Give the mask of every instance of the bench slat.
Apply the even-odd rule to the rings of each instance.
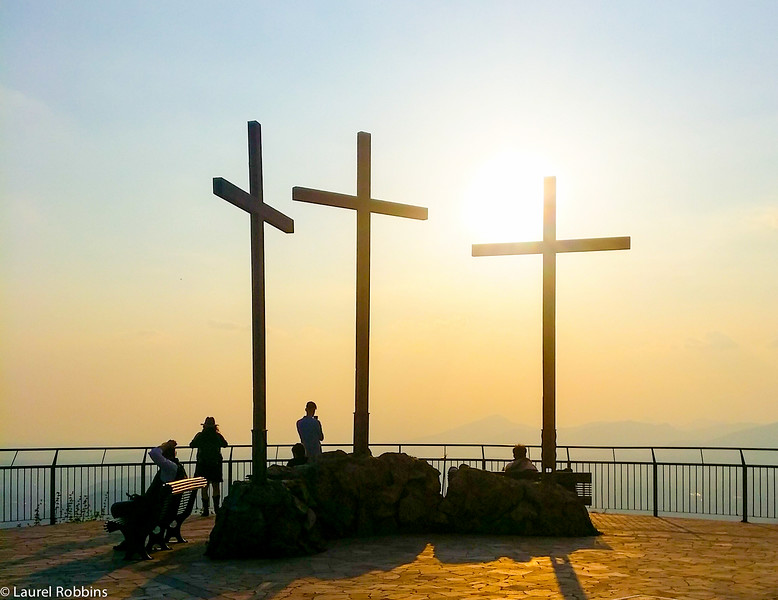
[[[194,478],[191,478],[179,480],[167,483],[166,485],[170,487],[173,494],[179,494],[188,490],[194,490],[204,488],[207,484],[207,480],[202,477],[198,477]]]

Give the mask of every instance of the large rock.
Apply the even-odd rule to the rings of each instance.
[[[404,454],[387,453],[378,457],[349,455],[342,451],[326,452],[309,464],[291,468],[270,468],[268,476],[282,478],[291,491],[312,508],[326,537],[334,538],[405,532],[427,532],[436,517],[440,500],[440,473],[426,462]]]
[[[587,510],[574,493],[555,483],[545,480],[535,481],[514,479],[510,477],[464,466],[450,478],[447,494],[440,506],[440,522],[443,529],[454,532],[546,536],[591,536],[599,533],[592,524]]]
[[[206,554],[214,558],[241,557],[281,557],[315,553],[324,549],[324,539],[404,532],[426,533],[432,531],[549,536],[588,536],[597,534],[585,507],[573,493],[551,481],[521,481],[499,474],[463,467],[450,479],[446,498],[441,497],[440,473],[426,462],[404,454],[388,453],[378,457],[349,455],[341,451],[327,452],[308,464],[292,468],[275,466],[268,469],[268,481],[264,483],[237,482],[232,485],[209,538]]]
[[[214,527],[210,535],[205,553],[212,558],[282,557],[312,554],[323,550],[325,545],[316,521],[316,515],[302,500],[291,493],[281,482],[270,480],[264,483],[235,482],[217,515]]]

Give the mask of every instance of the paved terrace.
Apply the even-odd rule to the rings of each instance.
[[[177,545],[170,551],[155,553],[152,561],[125,562],[112,548],[122,535],[105,533],[100,522],[0,530],[0,596],[13,597],[56,597],[60,585],[68,595],[58,597],[257,599],[360,600],[468,599],[473,598],[518,599],[535,598],[569,600],[628,598],[632,600],[685,599],[759,600],[778,599],[778,525],[640,516],[592,514],[594,522],[604,535],[590,538],[527,538],[508,536],[411,535],[335,541],[327,551],[316,556],[279,560],[246,560],[212,561],[202,556],[213,518],[191,517],[183,526],[190,543]]]

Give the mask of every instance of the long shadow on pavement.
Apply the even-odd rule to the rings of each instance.
[[[110,597],[161,596],[174,590],[188,597],[210,599],[233,594],[251,594],[259,598],[272,598],[298,580],[300,591],[319,585],[331,588],[344,584],[352,589],[361,585],[384,585],[388,576],[416,570],[419,564],[432,565],[433,571],[442,573],[456,565],[473,564],[475,572],[483,568],[490,569],[493,562],[526,563],[542,557],[549,560],[560,591],[567,600],[587,599],[571,563],[570,555],[582,549],[610,549],[600,538],[526,538],[510,536],[407,535],[332,541],[328,550],[318,555],[281,559],[255,559],[216,561],[204,557],[205,540],[210,529],[205,521],[189,530],[190,544],[176,544],[171,551],[156,552],[152,561],[125,562],[122,553],[111,550],[118,538],[104,533],[96,527],[69,538],[52,536],[48,546],[45,538],[34,540],[26,554],[14,559],[12,552],[5,552],[2,569],[4,584],[34,590],[54,586],[105,589]]]
[[[599,537],[563,538],[542,537],[494,536],[441,536],[434,541],[434,556],[443,563],[492,563],[504,559],[517,563],[529,563],[535,559],[546,558],[550,563],[560,591],[567,600],[582,600],[588,598],[574,569],[570,557],[573,553],[583,550],[611,550],[610,546]]]

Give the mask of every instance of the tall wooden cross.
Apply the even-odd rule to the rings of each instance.
[[[511,243],[485,244],[473,244],[472,249],[472,256],[518,255],[523,254],[543,254],[543,421],[541,437],[542,445],[542,454],[541,459],[543,472],[554,471],[556,467],[556,427],[555,416],[556,394],[555,358],[556,254],[560,252],[574,252],[630,249],[630,237],[620,237],[562,240],[556,240],[556,177],[545,177],[544,182],[544,216],[543,241]]]
[[[263,202],[261,130],[260,123],[251,120],[248,124],[249,194],[222,178],[213,178],[213,194],[250,213],[251,235],[252,314],[253,380],[252,466],[254,481],[266,480],[267,460],[266,395],[265,275],[264,258],[264,223],[266,222],[286,233],[294,233],[294,223],[292,219]]]
[[[357,195],[353,196],[300,187],[293,187],[293,200],[355,210],[357,219],[356,278],[356,341],[354,430],[353,449],[355,453],[365,454],[369,453],[369,357],[371,214],[375,213],[421,220],[426,220],[428,216],[427,208],[371,199],[371,139],[369,133],[359,132],[357,136]]]

